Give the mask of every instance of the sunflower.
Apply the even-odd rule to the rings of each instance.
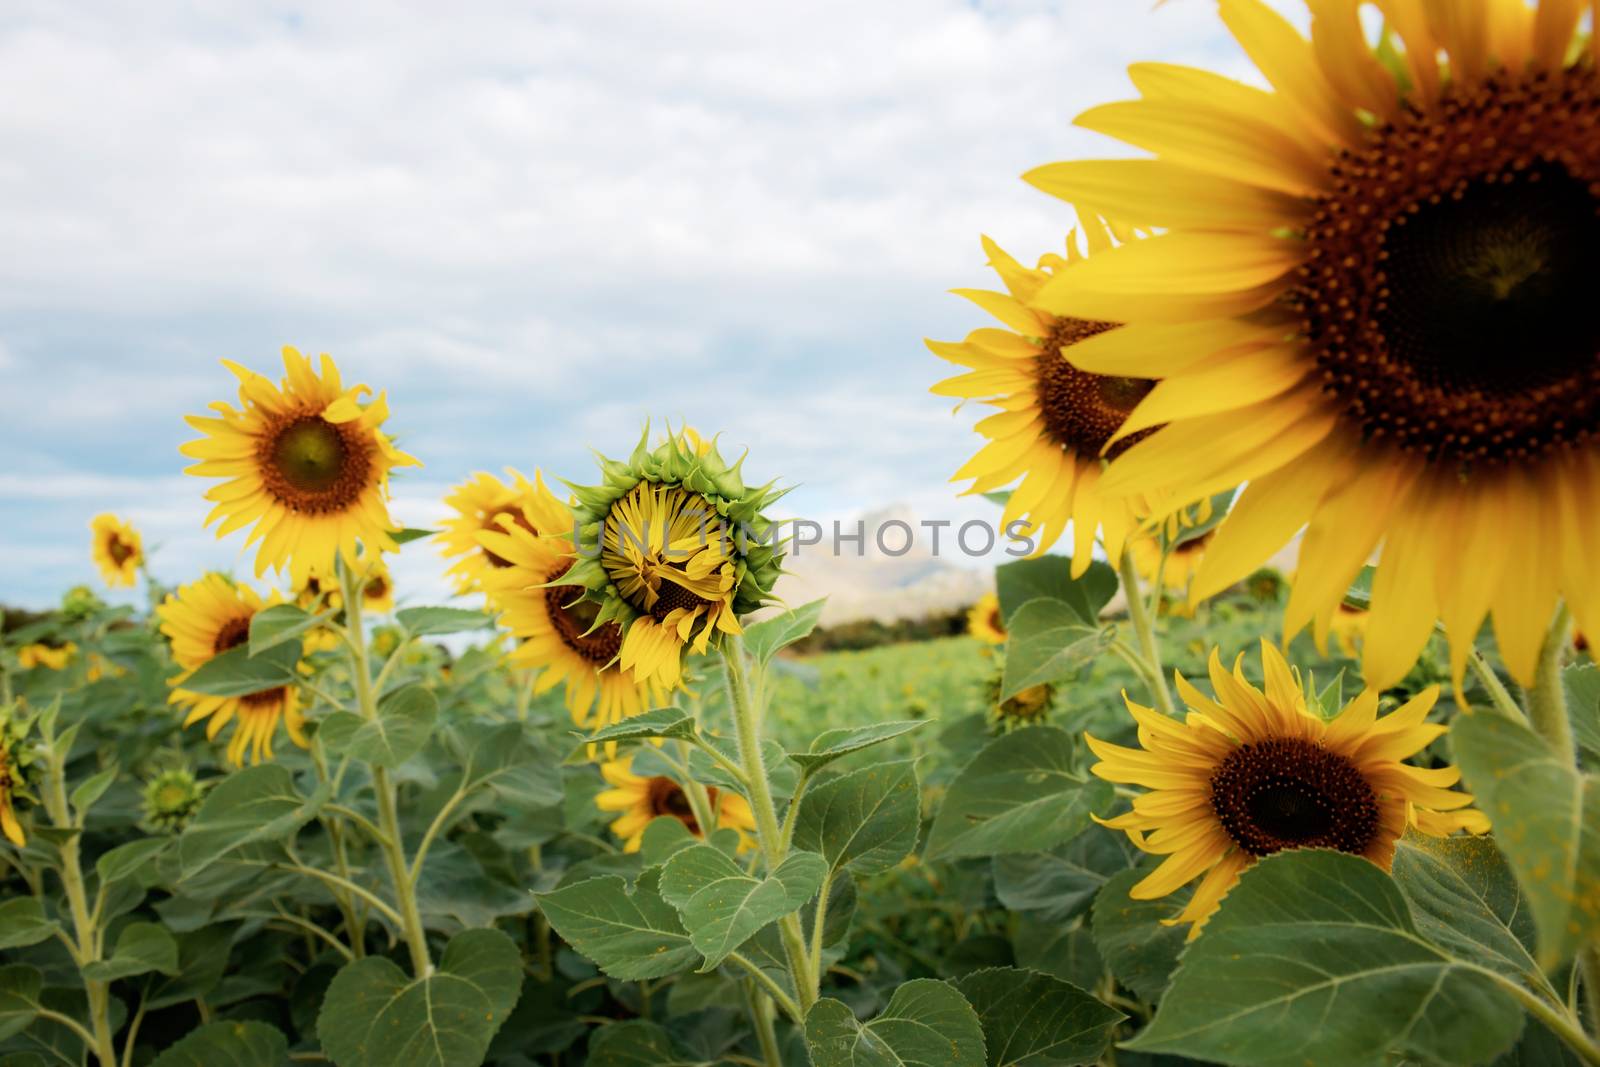
[[[252,763],[271,756],[276,729],[281,719],[291,740],[300,747],[307,747],[296,687],[282,686],[239,697],[223,697],[182,690],[182,681],[205,661],[248,642],[250,622],[256,612],[279,601],[276,594],[266,603],[253,590],[213,573],[172,593],[158,609],[163,631],[171,640],[174,659],[185,672],[168,682],[174,688],[168,702],[189,708],[184,727],[208,718],[207,739],[214,739],[224,726],[237,719],[227,751],[229,761],[239,767],[248,749]]]
[[[1025,688],[1007,700],[1000,700],[1003,684],[1003,669],[993,675],[988,686],[988,699],[993,728],[999,732],[1006,732],[1026,726],[1037,725],[1047,722],[1054,705],[1055,687],[1047,682]]]
[[[91,521],[91,557],[109,587],[133,587],[136,583],[138,570],[144,560],[141,535],[135,528],[110,513],[96,515]]]
[[[332,358],[322,355],[320,376],[297,350],[283,349],[286,374],[281,386],[231,361],[223,362],[240,380],[240,410],[221,402],[210,405],[221,417],[188,416],[187,423],[207,436],[181,446],[182,453],[200,461],[186,470],[197,476],[229,479],[205,493],[216,505],[205,524],[220,520],[219,537],[254,523],[246,545],[260,541],[254,573],[289,568],[293,586],[302,587],[311,571],[332,575],[336,555],[355,566],[359,541],[369,553],[398,550],[386,502],[389,470],[419,462],[396,450],[379,428],[389,415],[384,393],[365,405],[358,401],[371,391],[364,384],[345,389]]]
[[[56,645],[36,642],[19,648],[17,652],[19,663],[23,670],[42,668],[57,671],[63,671],[77,654],[77,646],[72,642]]]
[[[1260,857],[1289,848],[1329,848],[1359,855],[1388,870],[1396,842],[1409,826],[1438,837],[1459,829],[1477,833],[1489,829],[1485,816],[1469,807],[1472,796],[1449,789],[1461,777],[1454,767],[1427,769],[1401,763],[1447,731],[1445,726],[1425,722],[1439,691],[1432,686],[1379,719],[1377,691],[1369,688],[1328,721],[1309,711],[1299,678],[1272,644],[1262,641],[1265,692],[1244,679],[1241,654],[1230,674],[1214,648],[1209,661],[1214,700],[1177,675],[1178,690],[1190,711],[1183,723],[1128,700],[1141,748],[1132,749],[1084,736],[1099,761],[1090,770],[1107,781],[1142,786],[1152,791],[1135,798],[1131,811],[1101,823],[1125,832],[1139,849],[1168,857],[1129,892],[1134,899],[1162,898],[1205,873],[1188,905],[1167,924],[1191,923],[1192,939],[1243,870]]]
[[[31,761],[31,754],[25,743],[33,718],[21,718],[17,706],[0,709],[0,834],[18,848],[25,846],[26,837],[15,812],[15,801],[20,797],[35,799],[29,788],[28,768]]]
[[[1036,313],[1121,321],[1124,327],[1073,352],[1086,371],[1162,379],[1140,403],[1129,424],[1163,427],[1113,461],[1103,482],[1107,493],[1171,492],[1185,499],[1248,482],[1196,577],[1195,594],[1205,597],[1241,578],[1305,528],[1284,626],[1291,636],[1309,623],[1322,641],[1350,580],[1381,545],[1363,658],[1367,682],[1382,689],[1404,676],[1441,618],[1451,639],[1453,676],[1459,681],[1478,628],[1490,616],[1507,669],[1527,685],[1557,600],[1565,597],[1582,627],[1600,627],[1600,563],[1592,549],[1593,516],[1600,512],[1600,326],[1589,301],[1600,259],[1600,82],[1593,34],[1583,49],[1577,0],[1479,0],[1471,3],[1383,0],[1388,30],[1379,49],[1366,41],[1355,0],[1313,3],[1310,42],[1260,0],[1220,0],[1221,17],[1274,90],[1259,90],[1201,70],[1147,63],[1129,71],[1143,98],[1091,109],[1077,123],[1151,151],[1155,158],[1059,163],[1031,172],[1029,181],[1076,204],[1164,233],[1098,254],[1034,293]]]
[[[596,622],[616,622],[623,632],[618,662],[641,680],[674,689],[682,681],[682,661],[688,650],[703,653],[724,635],[742,634],[739,617],[768,603],[784,557],[775,526],[761,511],[783,494],[771,487],[746,488],[738,464],[728,465],[712,442],[688,430],[671,435],[654,449],[648,448],[648,428],[627,463],[602,459],[603,484],[592,487],[574,486],[580,557],[562,582],[585,587],[584,597],[599,606]]]
[[[143,825],[151,832],[173,834],[181,832],[197,811],[206,792],[206,784],[196,780],[192,772],[183,766],[164,770],[146,782],[142,794]]]
[[[1163,553],[1161,540],[1153,534],[1143,534],[1130,539],[1128,548],[1139,576],[1147,583],[1161,582],[1164,592],[1173,596],[1176,600],[1171,609],[1175,614],[1188,615],[1193,614],[1193,601],[1186,598],[1194,576],[1215,533],[1213,529],[1174,544]]]
[[[994,593],[986,593],[969,611],[967,617],[967,629],[968,635],[990,645],[1004,644],[1007,638],[1007,632],[1000,610],[998,596]]]
[[[596,794],[595,805],[602,811],[623,813],[609,825],[611,832],[624,841],[624,852],[636,852],[640,847],[644,831],[654,818],[668,816],[679,819],[694,836],[703,838],[706,832],[698,823],[686,794],[678,781],[666,776],[645,777],[634,774],[631,768],[633,756],[605,761],[601,766],[602,776],[613,787]],[[707,786],[708,797],[715,813],[717,829],[732,828],[740,834],[740,852],[753,847],[754,817],[747,801],[736,793]]]
[[[364,555],[356,568],[355,580],[360,584],[362,610],[367,613],[380,615],[392,612],[395,606],[394,588],[388,568],[380,556],[374,555],[369,562]]]
[[[444,529],[437,535],[443,558],[454,561],[445,573],[454,579],[459,594],[466,594],[483,587],[485,578],[510,564],[479,543],[477,536],[482,531],[500,532],[502,515],[531,533],[567,533],[571,527],[571,512],[562,511],[563,528],[540,531],[534,527],[528,508],[538,493],[546,492],[541,481],[537,489],[520,473],[508,468],[510,486],[488,473],[480,472],[454,489],[443,501],[456,513],[443,523]]]
[[[576,724],[592,731],[665,703],[667,689],[653,680],[642,682],[618,663],[624,637],[617,622],[598,622],[599,605],[583,598],[583,591],[563,582],[576,558],[570,532],[571,511],[548,490],[536,471],[536,484],[513,512],[502,512],[497,529],[477,532],[483,558],[501,561],[484,567],[477,579],[519,644],[511,655],[512,664],[539,672],[533,684],[536,692],[545,692],[565,682],[565,703]],[[535,533],[538,528],[558,532],[542,536]]]
[[[1329,629],[1339,648],[1345,656],[1355,660],[1359,654],[1359,643],[1365,632],[1368,614],[1366,610],[1341,603],[1335,610],[1329,624]]]

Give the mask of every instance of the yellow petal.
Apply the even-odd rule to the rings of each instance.
[[[1309,201],[1163,160],[1131,159],[1078,161],[1047,164],[1023,174],[1024,180],[1045,192],[1074,204],[1085,204],[1134,226],[1264,230],[1298,225],[1309,210]]]

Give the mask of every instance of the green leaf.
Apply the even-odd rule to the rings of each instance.
[[[691,967],[699,958],[677,913],[659,894],[659,873],[653,870],[642,873],[631,893],[623,877],[604,876],[569,885],[548,893],[535,895],[541,909],[555,931],[575,949],[615,979],[634,980],[664,977]]]
[[[789,759],[799,765],[805,773],[812,774],[835,760],[909,732],[927,724],[927,720],[907,720],[876,723],[868,726],[832,729],[825,731],[814,739],[808,751],[800,753],[789,753]]]
[[[396,621],[414,637],[446,634],[471,631],[489,628],[494,624],[494,617],[476,610],[445,607],[415,607],[398,610],[395,616]]]
[[[1043,974],[1011,968],[994,968],[973,972],[954,983],[978,1015],[981,1023],[990,1067],[1067,1067],[1094,1062],[1101,1056],[1122,1013],[1107,1006],[1077,986]]]
[[[10,1038],[27,1028],[37,1016],[42,985],[42,974],[38,969],[25,965],[0,966],[0,1041]]]
[[[1174,918],[1187,903],[1191,891],[1186,888],[1166,897],[1153,900],[1134,900],[1128,895],[1131,887],[1151,872],[1148,868],[1124,871],[1110,878],[1097,896],[1093,905],[1091,927],[1095,948],[1114,976],[1146,1001],[1155,1002],[1162,997],[1184,946],[1188,927],[1163,925],[1161,920]]]
[[[1585,755],[1585,764],[1592,769],[1600,760],[1600,667],[1593,662],[1566,667],[1563,671],[1562,677],[1569,705],[1569,716],[1575,736]]]
[[[256,1021],[229,1020],[204,1024],[166,1048],[152,1063],[151,1067],[283,1067],[289,1063],[287,1038],[275,1027]]]
[[[620,721],[602,729],[587,737],[589,743],[657,738],[671,738],[687,740],[695,736],[696,726],[693,715],[678,707],[670,706],[652,710]]]
[[[87,964],[81,968],[85,978],[96,981],[111,981],[153,971],[175,976],[179,970],[178,944],[164,926],[155,923],[135,922],[125,926],[119,936],[111,958]]]
[[[172,839],[164,836],[137,839],[111,849],[100,855],[96,862],[96,870],[102,885],[108,885],[135,875],[168,846]]]
[[[1090,812],[1107,809],[1114,797],[1111,784],[1097,779],[1084,780],[1074,769],[1074,741],[1065,731],[1052,727],[1027,727],[999,737],[984,748],[951,785],[930,830],[926,850],[927,858],[954,858],[1047,850],[1076,836],[1088,826]]]
[[[191,824],[179,838],[179,857],[184,876],[189,877],[224,856],[254,841],[276,841],[288,839],[302,826],[311,820],[326,800],[329,788],[324,782],[310,798],[296,791],[292,774],[281,764],[269,763],[235,771],[210,790]]]
[[[1412,907],[1413,918],[1422,935],[1458,959],[1474,961],[1500,974],[1518,975],[1525,986],[1536,991],[1546,988],[1542,973],[1530,952],[1534,939],[1533,924],[1515,880],[1491,839],[1484,837],[1435,838],[1419,834],[1407,834],[1398,844],[1391,874]]]
[[[538,811],[562,802],[564,796],[561,769],[552,752],[536,740],[535,726],[512,722],[492,725],[462,724],[450,735],[453,749],[463,766],[462,788],[469,792],[485,786],[505,803],[523,811]]]
[[[329,753],[335,756],[345,756],[380,767],[395,768],[422,750],[432,733],[438,716],[438,704],[434,693],[420,685],[408,685],[388,695],[379,705],[377,717],[371,721],[348,711],[333,712],[322,723],[319,732]]]
[[[187,691],[225,697],[243,696],[295,683],[300,679],[296,669],[300,656],[300,647],[292,643],[285,643],[268,649],[254,657],[246,644],[228,650],[208,660],[182,681],[181,688]]]
[[[641,839],[640,853],[646,867],[662,866],[678,851],[698,844],[700,839],[690,832],[683,821],[673,816],[657,816],[646,826]]]
[[[1026,914],[1021,916],[1013,942],[1016,966],[1048,974],[1083,988],[1092,988],[1098,985],[1106,973],[1106,966],[1095,946],[1092,933],[1085,919],[1068,924],[1041,922]]]
[[[589,1044],[587,1067],[698,1067],[701,1062],[685,1057],[676,1046],[670,1034],[658,1024],[644,1020],[632,1020],[602,1027],[594,1032]]]
[[[285,603],[269,606],[257,612],[250,618],[248,640],[249,656],[258,657],[265,651],[292,641],[311,629],[325,622],[333,616],[333,611],[314,616],[294,604]]]
[[[1362,857],[1321,850],[1290,850],[1267,857],[1246,870],[1198,939],[1191,943],[1152,1023],[1128,1045],[1137,1050],[1174,1053],[1252,1067],[1301,1067],[1307,1062],[1372,1067],[1406,1058],[1431,1063],[1483,1063],[1512,1046],[1524,1025],[1521,1008],[1490,974],[1460,962],[1422,936],[1398,887],[1383,871]]]
[[[416,528],[404,528],[391,535],[393,540],[399,545],[403,545],[415,541],[435,536],[439,531]]]
[[[761,742],[762,759],[774,800],[781,805],[785,799],[793,795],[798,779],[798,772],[790,762],[783,746],[769,737]],[[748,798],[748,788],[698,747],[691,750],[688,767],[691,779],[701,783],[731,790]],[[702,737],[705,743],[718,749],[733,763],[741,765],[742,761],[732,738],[713,736]],[[649,749],[640,749],[640,755],[648,757]],[[636,756],[635,773],[642,773]]]
[[[987,1067],[984,1033],[977,1014],[959,991],[948,983],[930,979],[917,979],[898,985],[885,1009],[869,1023],[861,1024],[846,1003],[827,997],[815,1002],[805,1020],[805,1039],[814,1067]]]
[[[1451,729],[1451,744],[1466,784],[1494,826],[1494,839],[1517,876],[1538,932],[1538,961],[1547,971],[1570,957],[1575,947],[1600,931],[1600,808],[1595,779],[1585,780],[1574,766],[1559,757],[1543,739],[1525,726],[1496,714],[1458,715]]]
[[[1046,598],[1062,602],[1073,612],[1079,624],[1097,628],[1100,613],[1116,593],[1119,584],[1115,569],[1103,562],[1094,560],[1080,579],[1075,580],[1070,576],[1071,558],[1057,555],[1046,555],[1001,565],[996,571],[996,585],[1002,616],[1010,630],[1012,618],[1023,605],[1034,599]]]
[[[914,760],[874,765],[826,780],[808,791],[801,799],[793,839],[796,847],[820,854],[834,872],[846,868],[864,876],[891,869],[915,848],[920,825],[920,793]]]
[[[0,949],[13,949],[36,944],[52,936],[59,927],[57,923],[47,918],[38,900],[32,897],[18,896],[0,903]]]
[[[1065,922],[1086,911],[1102,887],[1112,875],[1128,868],[1131,861],[1122,836],[1089,829],[1068,843],[1047,852],[1019,853],[996,856],[993,861],[996,894],[1002,905],[1012,911],[1032,913],[1042,921]]]
[[[179,971],[175,977],[152,976],[146,991],[146,1007],[153,1011],[205,997],[217,987],[228,965],[235,929],[233,925],[212,924],[177,935]]]
[[[1006,700],[1033,686],[1057,681],[1071,675],[1110,646],[1110,630],[1080,622],[1074,609],[1061,600],[1040,598],[1027,602],[1008,620],[1008,638],[1000,700]]]
[[[814,852],[794,852],[766,878],[756,879],[725,853],[711,845],[698,845],[678,851],[665,866],[660,881],[660,895],[677,909],[695,949],[706,958],[701,970],[710,971],[759,930],[797,910],[815,896],[829,870],[825,860]]]
[[[822,598],[745,627],[744,645],[760,665],[765,666],[779,650],[808,636],[818,623],[827,598]]]
[[[482,1062],[494,1035],[515,1006],[522,987],[521,955],[514,941],[494,928],[463,931],[449,942],[435,970],[424,979],[411,979],[389,959],[370,956],[345,965],[330,983],[316,1024],[323,1048],[339,1067],[458,1067]]]
[[[97,773],[76,786],[70,796],[70,802],[73,809],[80,817],[84,816],[106,791],[118,775],[118,769],[115,765]]]

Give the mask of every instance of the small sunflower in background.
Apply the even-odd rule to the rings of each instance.
[[[18,648],[17,653],[20,666],[24,670],[40,668],[56,671],[63,671],[77,655],[78,649],[75,643],[69,642],[58,644],[51,644],[43,642],[35,642]]]
[[[144,561],[141,535],[132,525],[109,513],[102,513],[91,520],[91,557],[108,587],[134,587],[137,581],[138,572]]]
[[[1593,550],[1593,519],[1600,496],[1600,326],[1591,305],[1600,259],[1600,88],[1595,41],[1577,0],[1385,1],[1382,42],[1372,44],[1356,3],[1310,3],[1310,40],[1261,0],[1220,0],[1220,16],[1271,88],[1258,89],[1203,70],[1153,63],[1129,68],[1140,99],[1092,108],[1076,122],[1151,153],[1153,158],[1062,162],[1037,169],[1027,179],[1078,207],[1162,232],[1093,256],[1034,291],[1030,313],[1122,322],[1115,348],[1080,364],[1095,372],[1161,380],[1141,401],[1130,424],[1160,428],[1113,460],[1104,478],[1106,492],[1171,494],[1182,501],[1246,484],[1196,576],[1194,595],[1206,597],[1242,578],[1304,530],[1283,629],[1291,636],[1310,624],[1321,644],[1343,595],[1371,554],[1380,550],[1362,654],[1365,679],[1383,689],[1406,675],[1441,619],[1450,638],[1452,678],[1459,686],[1477,630],[1490,618],[1508,672],[1529,686],[1557,600],[1566,600],[1581,629],[1600,628],[1600,561]]]
[[[380,556],[374,554],[369,558],[363,555],[354,569],[353,577],[361,592],[361,605],[363,612],[376,615],[388,614],[394,610],[396,601],[393,584],[389,569]]]
[[[283,349],[286,374],[281,386],[231,361],[223,362],[240,380],[240,409],[220,401],[210,406],[220,417],[188,416],[186,422],[207,436],[181,446],[183,454],[201,461],[186,469],[192,475],[228,479],[205,494],[216,505],[205,524],[221,521],[218,538],[254,523],[245,545],[259,543],[254,574],[288,568],[294,588],[303,587],[312,572],[333,575],[336,556],[352,566],[358,565],[358,542],[371,554],[399,549],[392,535],[398,528],[388,515],[388,479],[392,468],[419,463],[397,449],[379,428],[389,415],[385,394],[366,404],[360,399],[371,392],[365,384],[345,388],[332,358],[322,355],[320,375],[295,348]]]
[[[683,660],[689,650],[700,654],[720,643],[721,636],[742,634],[739,618],[772,601],[771,591],[780,571],[783,552],[763,509],[784,494],[768,486],[748,488],[739,473],[743,460],[729,466],[713,443],[688,430],[673,434],[653,449],[648,446],[648,428],[626,463],[602,458],[603,483],[592,487],[574,486],[576,519],[583,543],[577,546],[579,558],[563,581],[584,587],[584,597],[598,606],[597,622],[617,622],[623,634],[618,661],[641,680],[674,689],[682,682]]]
[[[1000,700],[1003,683],[1003,671],[997,671],[988,684],[988,700],[993,727],[996,732],[1005,733],[1018,728],[1047,723],[1054,707],[1055,687],[1047,682],[1025,688],[1006,700]]]
[[[1397,842],[1408,826],[1439,837],[1460,829],[1479,834],[1490,829],[1484,814],[1470,808],[1473,796],[1450,789],[1461,777],[1456,767],[1422,768],[1402,763],[1441,736],[1447,727],[1425,721],[1439,693],[1433,685],[1391,713],[1378,717],[1378,691],[1369,688],[1328,721],[1310,710],[1299,678],[1273,644],[1263,641],[1264,692],[1244,678],[1241,655],[1230,674],[1214,648],[1209,661],[1214,700],[1178,676],[1179,693],[1190,712],[1183,723],[1127,699],[1127,705],[1138,726],[1139,749],[1127,748],[1084,735],[1099,761],[1090,770],[1107,781],[1146,787],[1129,812],[1100,822],[1125,833],[1139,849],[1168,857],[1129,892],[1134,899],[1160,899],[1204,874],[1187,906],[1166,924],[1189,924],[1193,939],[1245,868],[1261,857],[1291,848],[1328,848],[1362,856],[1388,871]]]
[[[152,833],[179,834],[198,810],[206,791],[205,783],[199,782],[188,768],[175,767],[162,771],[147,781],[142,792],[142,822]]]
[[[562,509],[563,528],[540,530],[534,527],[529,508],[537,494],[546,492],[541,480],[536,488],[518,471],[507,469],[510,485],[488,473],[480,472],[454,489],[443,501],[454,513],[437,536],[442,557],[453,562],[445,574],[455,582],[458,593],[464,595],[484,587],[485,579],[511,564],[480,543],[477,535],[482,531],[503,532],[502,517],[533,534],[570,534],[571,513]]]
[[[1342,602],[1336,609],[1329,623],[1329,630],[1339,649],[1347,658],[1359,659],[1360,645],[1366,630],[1368,611]]]
[[[15,800],[20,799],[36,800],[30,789],[28,769],[33,759],[26,743],[33,719],[31,715],[24,717],[17,704],[0,709],[0,834],[18,848],[25,846],[26,837],[16,814]]]
[[[699,825],[687,795],[675,779],[665,776],[639,776],[631,770],[633,757],[629,755],[602,763],[600,772],[612,788],[596,794],[595,804],[601,811],[621,813],[610,825],[611,832],[624,842],[624,852],[638,852],[645,829],[654,818],[665,816],[679,819],[694,836],[704,838],[707,830]],[[731,828],[740,834],[740,852],[754,847],[754,817],[747,801],[736,793],[707,786],[708,796],[716,818],[716,829]]]
[[[1001,614],[998,596],[994,593],[986,593],[967,613],[967,634],[988,645],[1003,645],[1007,639],[1007,631]]]
[[[617,622],[599,622],[600,605],[584,597],[584,590],[564,582],[577,557],[571,538],[571,510],[546,487],[538,473],[532,495],[519,506],[516,515],[504,514],[496,531],[478,531],[483,551],[502,562],[482,571],[479,579],[492,607],[501,612],[501,621],[520,642],[510,655],[513,665],[538,672],[533,689],[540,694],[564,683],[564,701],[576,724],[592,731],[665,704],[668,688],[653,680],[642,681],[619,663],[623,634]],[[556,531],[548,536],[534,533],[538,529]]]
[[[207,740],[214,739],[225,726],[236,723],[227,748],[227,759],[235,766],[241,766],[248,752],[252,764],[272,755],[275,737],[280,721],[294,744],[307,748],[297,690],[294,686],[281,686],[241,697],[226,697],[189,692],[181,688],[185,678],[205,662],[248,641],[250,621],[257,612],[279,601],[276,593],[266,602],[253,590],[214,573],[178,589],[157,610],[162,621],[161,630],[171,641],[174,660],[185,672],[169,681],[173,689],[168,702],[188,709],[184,727],[207,719]]]
[[[1213,529],[1174,544],[1163,553],[1162,543],[1155,534],[1144,534],[1130,539],[1128,547],[1140,578],[1148,584],[1154,584],[1159,578],[1172,614],[1193,615],[1193,603],[1189,598],[1191,584],[1214,534]]]

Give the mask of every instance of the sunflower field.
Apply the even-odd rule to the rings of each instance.
[[[1600,334],[1590,322],[1600,256],[1600,7],[1577,0],[1309,0],[1309,38],[1259,0],[1220,0],[1219,15],[1270,89],[1160,62],[1130,68],[1136,99],[1095,106],[1076,121],[1139,154],[1042,163],[1024,179],[1070,207],[1079,225],[1031,267],[983,238],[995,289],[955,289],[987,317],[961,340],[931,340],[926,389],[985,411],[958,491],[992,500],[994,528],[1020,541],[957,637],[812,653],[823,606],[780,597],[795,531],[771,457],[727,454],[714,426],[618,426],[590,471],[475,473],[451,491],[439,529],[406,528],[391,513],[390,484],[429,458],[399,448],[406,412],[322,357],[284,348],[282,377],[230,361],[181,455],[217,535],[243,546],[246,573],[185,572],[115,514],[93,519],[88,552],[108,588],[134,590],[147,607],[116,606],[78,586],[53,609],[0,621],[0,1067],[475,1067],[1066,1067],[1600,1066],[1600,678],[1585,635],[1600,634]],[[438,607],[396,598],[393,562],[428,555],[456,592]]]

